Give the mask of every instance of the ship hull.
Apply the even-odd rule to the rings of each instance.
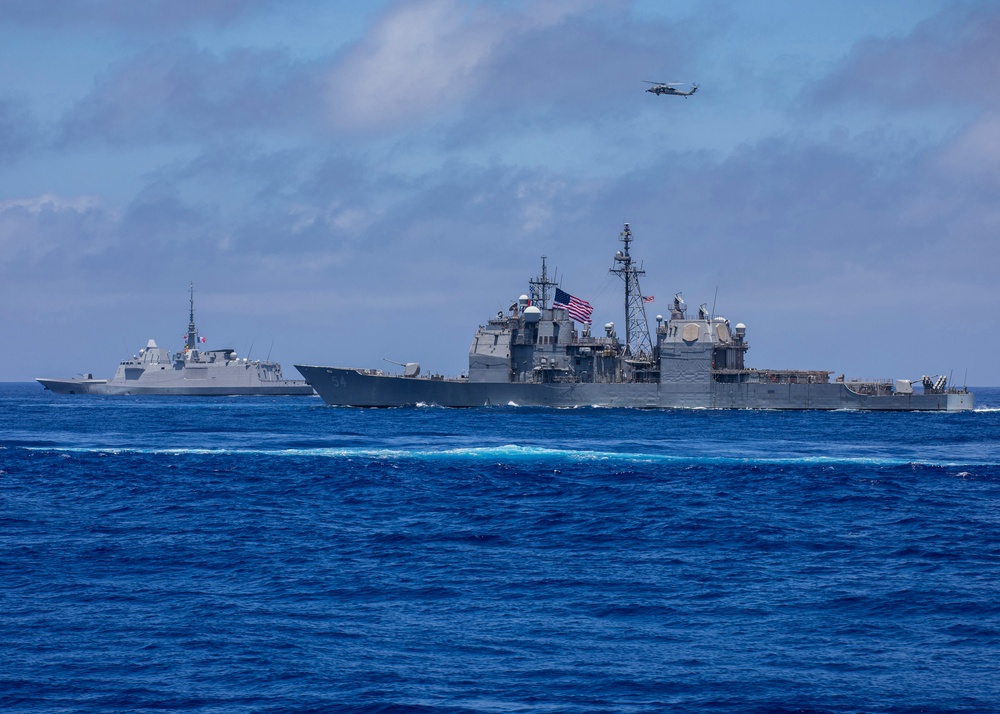
[[[146,385],[110,380],[76,379],[36,379],[44,388],[58,394],[182,396],[299,396],[316,394],[310,385],[301,380],[285,380],[278,382],[263,384],[229,385],[215,384],[150,384]]]
[[[318,366],[296,365],[297,369],[327,404],[336,406],[391,407],[425,404],[447,407],[474,407],[504,405],[558,407],[693,408],[803,410],[966,411],[974,408],[973,394],[963,393],[870,395],[860,394],[841,382],[818,384],[785,384],[708,382],[701,384],[617,383],[526,383],[522,384],[475,382],[460,378],[408,377],[379,374],[357,369]]]

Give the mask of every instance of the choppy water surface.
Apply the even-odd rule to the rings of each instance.
[[[57,396],[32,383],[0,387],[0,709],[29,712],[72,711],[691,712],[1000,712],[1000,389],[977,390],[978,412],[962,414],[490,409],[333,409],[316,398],[182,398]]]

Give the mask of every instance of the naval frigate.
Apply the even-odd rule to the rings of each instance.
[[[974,409],[974,396],[964,388],[949,387],[945,376],[923,376],[920,380],[892,379],[883,380],[831,379],[832,371],[816,370],[757,369],[744,365],[748,346],[746,326],[712,314],[704,304],[691,316],[681,294],[676,294],[668,316],[656,315],[655,342],[649,331],[645,298],[638,283],[645,272],[631,255],[632,232],[626,222],[610,272],[624,280],[625,333],[619,337],[612,322],[605,325],[603,335],[590,334],[590,305],[561,290],[548,276],[544,256],[540,276],[529,280],[531,297],[522,294],[506,313],[502,311],[476,330],[470,349],[468,375],[448,378],[437,375],[421,375],[419,363],[397,363],[404,367],[402,375],[374,369],[295,365],[328,405],[372,407],[435,405],[446,407],[474,407],[496,405],[565,407],[704,408],[811,410],[962,411]]]
[[[146,347],[130,358],[120,362],[114,376],[109,379],[95,379],[90,373],[80,378],[62,379],[40,378],[36,380],[46,389],[62,394],[202,396],[269,395],[311,395],[315,392],[305,381],[284,379],[280,363],[270,361],[241,358],[230,348],[205,350],[198,347],[206,341],[198,334],[194,314],[194,284],[190,288],[190,317],[183,350],[170,355],[168,350],[157,346],[154,339],[149,340]]]

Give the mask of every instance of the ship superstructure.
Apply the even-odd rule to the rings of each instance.
[[[529,281],[531,296],[525,295],[477,329],[470,348],[468,375],[460,377],[420,376],[419,364],[409,363],[403,376],[377,370],[301,365],[295,366],[326,402],[332,405],[381,407],[426,404],[454,407],[501,405],[570,407],[593,406],[648,408],[722,408],[928,410],[956,411],[973,409],[974,397],[964,389],[949,388],[945,377],[922,377],[919,392],[911,380],[862,381],[839,378],[831,382],[831,371],[754,369],[746,366],[747,341],[746,326],[712,314],[704,304],[691,316],[680,292],[675,295],[668,316],[657,315],[654,333],[649,331],[639,278],[646,273],[631,255],[632,231],[625,223],[611,271],[624,282],[624,334],[620,337],[613,323],[606,323],[602,334],[593,334],[587,321],[578,328],[567,307],[549,303],[550,290],[559,288],[548,277],[544,256],[541,275]]]
[[[63,379],[36,379],[46,389],[63,394],[136,395],[213,396],[256,395],[312,395],[314,390],[304,381],[284,379],[280,363],[267,360],[253,360],[239,357],[234,349],[200,349],[205,342],[197,330],[194,313],[194,284],[190,288],[190,305],[189,322],[183,349],[171,354],[151,339],[138,354],[121,361],[112,379],[95,379],[89,374],[81,378]]]

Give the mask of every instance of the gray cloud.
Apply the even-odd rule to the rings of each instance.
[[[998,108],[1000,95],[992,89],[1000,85],[1000,47],[996,40],[1000,30],[1000,6],[991,2],[961,2],[949,6],[945,11],[921,23],[906,37],[872,38],[859,43],[833,72],[808,92],[809,101],[821,106],[863,102],[882,107],[907,109],[939,106],[945,104]]]
[[[53,195],[44,195],[28,199],[11,199],[0,201],[0,272],[12,283],[27,279],[32,280],[50,271],[55,275],[76,271],[82,267],[81,262],[104,254],[113,242],[108,233],[114,233],[115,216],[102,206],[96,197],[88,196],[66,199]]]
[[[0,161],[13,161],[31,149],[39,139],[34,120],[22,104],[11,99],[0,96]]]
[[[675,255],[694,265],[707,244],[747,269],[759,265],[784,270],[787,281],[810,280],[802,262],[822,262],[826,271],[855,262],[920,269],[921,262],[930,267],[947,236],[949,253],[968,255],[988,242],[994,193],[989,184],[970,176],[965,165],[950,166],[958,145],[971,140],[963,133],[942,147],[922,148],[886,139],[887,129],[852,135],[837,135],[822,141],[794,135],[747,144],[720,160],[698,153],[660,150],[646,166],[604,177],[580,177],[555,169],[451,160],[419,173],[399,172],[357,153],[267,152],[248,144],[220,143],[187,162],[161,168],[121,213],[119,234],[144,236],[138,260],[163,246],[164,255],[194,246],[205,256],[242,255],[243,259],[305,252],[316,258],[378,249],[412,262],[442,252],[465,259],[470,244],[480,244],[496,254],[527,251],[542,242],[600,249],[605,232],[618,230],[613,224],[596,230],[610,215],[651,226],[667,238],[650,247],[651,257],[670,262]],[[119,260],[130,252],[118,248]]]
[[[176,29],[203,23],[224,25],[260,11],[287,5],[291,2],[298,4],[297,0],[200,0],[144,0],[140,3],[129,0],[48,0],[44,3],[33,0],[5,0],[0,6],[0,22],[8,25],[21,25],[31,27],[86,27],[103,26],[160,32],[165,29]]]
[[[313,99],[319,92],[313,68],[294,61],[284,51],[233,50],[220,56],[185,40],[156,45],[138,56],[112,67],[96,81],[94,89],[66,114],[63,121],[61,144],[68,145],[97,140],[111,144],[131,144],[153,142],[203,141],[215,138],[281,129],[292,131],[318,122]]]

